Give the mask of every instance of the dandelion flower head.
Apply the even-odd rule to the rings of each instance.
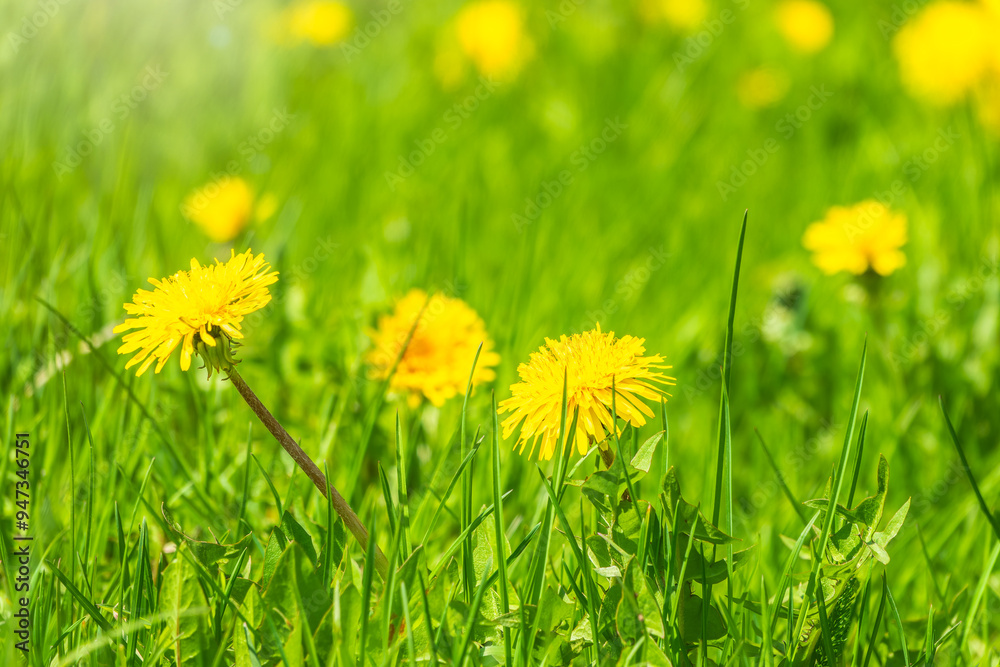
[[[423,290],[413,289],[397,302],[393,312],[379,317],[376,328],[367,332],[374,344],[365,356],[376,379],[388,377],[401,351],[405,351],[392,376],[389,390],[406,394],[411,405],[416,407],[423,397],[439,408],[447,400],[466,391],[477,349],[483,344],[472,380],[474,386],[493,380],[495,376],[493,369],[500,359],[479,315],[462,300],[437,293],[430,297]],[[411,329],[413,334],[407,345]]]
[[[328,46],[342,41],[349,33],[353,19],[352,14],[348,6],[340,2],[328,0],[307,0],[295,3],[285,10],[284,19],[288,35],[293,41],[310,42],[318,46]]]
[[[896,35],[893,46],[904,84],[915,95],[937,104],[950,104],[959,100],[972,90],[1000,64],[1000,48],[997,44],[997,35],[1000,30],[1000,21],[995,13],[980,4],[948,0],[932,3],[906,24]]]
[[[564,378],[566,383],[568,419],[579,411],[574,443],[577,453],[585,454],[591,442],[601,443],[617,429],[617,418],[641,427],[653,413],[643,400],[659,401],[668,395],[662,387],[675,384],[674,379],[661,372],[669,368],[659,355],[645,356],[644,339],[628,336],[617,338],[613,332],[603,333],[598,325],[596,330],[545,340],[545,344],[518,367],[519,382],[511,386],[512,396],[499,404],[499,413],[511,413],[503,420],[503,435],[507,439],[520,424],[520,432],[517,445],[522,453],[527,446],[529,458],[536,452],[540,460],[550,460],[556,452],[561,419]],[[618,393],[613,403],[617,413],[612,413],[612,385]]]
[[[460,48],[467,58],[472,61],[482,75],[508,79],[516,74],[533,51],[533,45],[525,30],[523,9],[518,5],[507,0],[479,0],[464,6],[457,15],[455,27]]]
[[[199,226],[210,239],[217,243],[227,242],[235,238],[247,225],[252,217],[254,205],[254,195],[249,185],[241,178],[224,176],[209,183],[194,191],[187,197],[182,205],[182,213],[190,220]]]
[[[777,6],[775,17],[779,31],[794,50],[804,54],[811,54],[822,50],[831,40],[834,28],[833,16],[825,4],[814,0],[784,0]]]
[[[867,200],[849,207],[837,206],[830,208],[823,220],[812,224],[808,227],[803,238],[803,245],[813,252],[813,261],[824,273],[829,274],[845,271],[858,275],[870,269],[885,277],[905,264],[906,258],[900,249],[907,241],[907,221],[904,214],[895,212],[876,200]]]
[[[242,339],[241,323],[245,316],[265,306],[271,299],[268,286],[277,281],[278,272],[271,272],[263,254],[255,256],[249,250],[238,255],[232,250],[230,261],[204,266],[192,258],[190,270],[178,272],[162,280],[148,279],[154,287],[152,291],[140,289],[124,307],[130,317],[113,329],[115,333],[130,332],[123,336],[123,343],[117,354],[135,354],[126,365],[127,369],[139,364],[137,376],[141,376],[155,361],[155,372],[159,373],[176,348],[180,346],[180,368],[187,371],[197,347],[215,348],[224,342],[226,350],[231,339]]]

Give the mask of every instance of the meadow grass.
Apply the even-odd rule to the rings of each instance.
[[[485,83],[473,74],[449,89],[434,74],[436,36],[462,3],[406,4],[359,53],[276,45],[267,39],[272,5],[185,2],[66,2],[24,45],[0,45],[0,218],[4,405],[0,542],[0,664],[61,665],[733,664],[995,665],[1000,657],[998,374],[1000,366],[996,144],[969,107],[931,108],[906,95],[880,24],[894,4],[832,2],[837,37],[812,58],[790,57],[769,29],[770,2],[710,4],[709,17],[729,9],[736,18],[683,68],[674,57],[689,47],[686,34],[641,23],[630,4],[587,1],[553,25],[542,6],[528,9],[536,56],[515,81]],[[246,319],[239,372],[357,512],[372,538],[366,551],[352,538],[325,496],[296,468],[227,381],[169,363],[156,377],[126,371],[110,328],[125,317],[121,306],[147,279],[230,254],[184,219],[179,204],[230,164],[259,191],[276,195],[279,209],[233,243],[263,253],[281,275],[268,308]],[[626,428],[609,442],[616,462],[608,471],[597,449],[538,463],[516,453],[500,431],[495,407],[542,340],[595,326],[641,337],[673,366],[674,394],[642,429]],[[393,397],[363,362],[367,328],[412,286],[460,297],[482,315],[500,358],[496,380],[436,407]],[[878,281],[820,274],[801,245],[802,231],[830,207],[891,193],[892,205],[910,217],[906,267]],[[31,652],[17,650],[16,450],[17,433],[30,433]],[[733,90],[746,67],[777,64],[786,69],[791,87],[773,107],[742,108]],[[728,195],[719,191],[771,139],[779,147]],[[106,119],[111,127],[68,172],[56,167]],[[855,577],[828,559],[831,547],[865,557]],[[17,1],[0,7],[13,31],[39,3]],[[795,126],[786,120],[819,91],[822,102]],[[562,410],[561,441],[578,429],[576,414]],[[384,580],[371,568],[377,544],[390,564]],[[378,7],[356,3],[358,18]]]

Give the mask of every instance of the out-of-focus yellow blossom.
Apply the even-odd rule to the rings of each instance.
[[[956,102],[968,93],[988,75],[1000,72],[1000,31],[1000,19],[983,5],[970,2],[946,0],[930,5],[904,25],[894,39],[893,48],[899,63],[903,82],[912,93],[934,103],[945,104]]]
[[[775,19],[780,32],[792,48],[804,54],[811,54],[822,50],[831,40],[834,29],[833,17],[826,5],[815,0],[782,0],[775,9]]]
[[[692,31],[704,22],[708,13],[708,6],[705,0],[640,0],[639,9],[640,15],[649,23],[665,22],[672,27],[682,31]]]
[[[616,338],[613,332],[603,333],[599,326],[594,330],[562,337],[557,340],[545,339],[545,344],[518,367],[519,382],[511,386],[511,397],[499,403],[498,413],[512,412],[503,422],[503,437],[507,438],[520,426],[517,446],[522,454],[527,447],[529,458],[536,453],[539,460],[549,460],[556,453],[562,414],[562,399],[565,380],[569,420],[579,411],[574,440],[570,445],[581,455],[586,454],[591,444],[599,443],[606,450],[609,435],[619,431],[617,420],[621,419],[635,426],[642,426],[653,413],[644,400],[658,401],[668,396],[663,387],[675,384],[675,379],[660,372],[669,368],[659,355],[645,356],[644,339],[627,336]]]
[[[455,31],[460,48],[467,58],[472,61],[481,74],[504,79],[515,76],[533,53],[533,44],[525,30],[524,10],[517,4],[504,0],[478,0],[463,7],[455,18]]]
[[[226,176],[209,183],[193,191],[182,203],[182,213],[190,220],[197,224],[210,239],[218,243],[230,241],[244,229],[250,220],[253,212],[254,195],[250,187],[243,179]]]
[[[900,249],[907,241],[907,220],[904,214],[895,212],[876,200],[867,200],[849,207],[835,206],[828,210],[824,219],[808,226],[803,238],[803,245],[813,253],[813,263],[825,273],[831,275],[841,271],[846,271],[858,275],[870,269],[885,277],[904,265],[907,259]]]
[[[294,3],[286,9],[283,16],[285,29],[289,38],[293,41],[302,42],[310,42],[319,46],[327,46],[338,43],[348,36],[353,22],[351,10],[343,3],[330,0],[307,0]]]
[[[483,345],[472,380],[474,386],[495,378],[493,369],[500,360],[478,314],[461,300],[436,293],[429,299],[425,291],[414,289],[397,302],[393,312],[380,317],[376,329],[367,331],[374,345],[365,356],[376,379],[384,379],[389,376],[401,351],[406,350],[392,374],[390,390],[407,394],[410,405],[417,406],[422,396],[439,407],[448,399],[466,390],[478,346]],[[406,343],[412,329],[412,339]],[[418,315],[420,319],[414,330]]]
[[[195,190],[184,201],[181,208],[183,215],[199,226],[213,242],[222,243],[233,240],[249,223],[251,219],[264,220],[271,216],[277,208],[277,199],[271,194],[265,194],[257,200],[250,186],[240,177],[223,176]]]
[[[737,96],[742,105],[751,109],[757,109],[771,106],[782,99],[788,91],[789,85],[789,78],[783,71],[762,67],[745,72],[739,79],[737,83]]]

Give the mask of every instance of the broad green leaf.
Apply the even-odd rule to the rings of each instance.
[[[188,561],[183,552],[189,549],[184,542],[178,548],[175,558],[163,572],[159,604],[159,612],[168,615],[159,640],[169,646],[167,654],[172,662],[179,667],[186,664],[198,664],[199,656],[209,648],[206,644],[208,634],[205,619],[208,608],[195,568]]]
[[[664,431],[659,431],[644,442],[633,457],[629,465],[634,469],[645,473],[649,472],[656,449],[663,440],[665,433]]]
[[[311,536],[294,517],[287,509],[282,518],[282,522],[281,527],[284,534],[287,538],[298,543],[302,548],[309,561],[315,565],[319,563],[318,558]]]

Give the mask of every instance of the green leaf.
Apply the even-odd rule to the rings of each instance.
[[[168,654],[175,665],[197,664],[199,656],[209,648],[206,644],[207,632],[204,616],[209,610],[194,566],[184,557],[183,550],[189,549],[183,542],[178,548],[176,557],[163,572],[160,594],[159,611],[168,615],[167,619],[159,640],[169,647]]]
[[[273,619],[285,619],[276,627],[285,653],[292,659],[292,653],[302,653],[302,644],[306,639],[303,633],[307,632],[311,635],[320,624],[331,603],[328,591],[322,585],[321,576],[299,542],[291,541],[275,563],[273,574],[262,596],[267,615]],[[269,640],[269,635],[265,633],[265,645],[272,656],[276,648]]]
[[[286,510],[282,518],[281,528],[284,535],[301,546],[310,563],[315,565],[319,562],[312,538],[302,525],[298,523],[292,514]]]
[[[178,525],[174,520],[166,505],[161,502],[161,512],[167,525],[188,547],[191,554],[203,565],[207,568],[212,568],[221,560],[229,560],[239,557],[252,541],[252,534],[248,533],[236,543],[230,544],[222,544],[196,540],[183,533]]]
[[[265,549],[263,568],[260,585],[264,587],[268,586],[276,565],[279,559],[287,546],[288,541],[284,534],[280,528],[275,527],[272,531]]]
[[[634,469],[645,473],[649,472],[656,449],[663,440],[665,435],[665,431],[659,431],[645,441],[640,447],[630,462],[630,466]]]
[[[611,471],[597,471],[588,477],[583,484],[583,489],[590,490],[599,494],[613,497],[617,495],[620,476]]]
[[[711,523],[701,514],[696,506],[690,504],[682,498],[675,468],[671,467],[664,477],[662,485],[664,492],[661,496],[661,501],[672,525],[676,525],[681,534],[688,535],[699,541],[720,545],[724,545],[738,540],[722,531]]]

